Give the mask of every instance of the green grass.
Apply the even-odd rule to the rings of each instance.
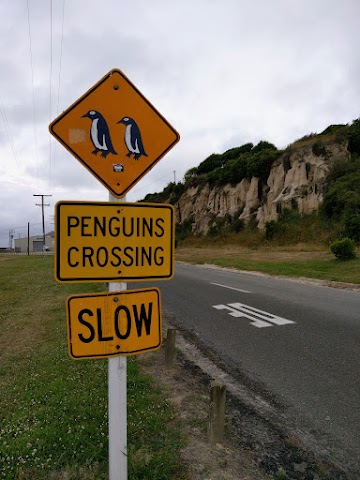
[[[86,285],[58,285],[53,278],[53,257],[0,257],[0,380],[1,384],[0,407],[0,478],[6,480],[37,480],[54,479],[99,480],[108,478],[108,448],[107,385],[107,359],[74,361],[68,357],[65,316],[65,299],[70,294],[85,292],[94,293],[105,289],[104,284]],[[180,427],[167,400],[151,378],[141,373],[135,357],[130,357],[128,363],[128,463],[130,480],[159,480],[184,478],[180,460],[181,436]]]
[[[333,281],[360,284],[360,260],[359,258],[343,262],[335,259],[305,260],[295,260],[287,261],[271,260],[267,261],[261,260],[250,260],[238,258],[225,259],[213,258],[209,257],[208,259],[203,259],[198,261],[191,259],[192,263],[208,263],[225,267],[230,267],[248,271],[257,271],[271,275],[277,275],[295,277],[303,277]]]

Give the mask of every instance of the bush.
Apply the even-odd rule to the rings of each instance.
[[[250,152],[254,146],[252,143],[248,143],[238,147],[232,148],[228,150],[224,153],[222,155],[223,161],[224,159],[223,164],[227,163],[230,159],[231,160],[238,158],[241,154]]]
[[[360,155],[360,118],[353,121],[351,126],[349,127],[347,137],[348,137],[349,143],[348,148],[351,153],[352,154],[356,154]]]
[[[360,245],[360,215],[358,214],[353,214],[355,215],[350,215],[346,218],[345,223],[345,233],[346,237],[350,238],[358,245]]]
[[[335,124],[328,126],[322,133],[321,131],[321,135],[330,135],[340,132],[338,131],[343,131],[346,126],[345,124]]]
[[[313,154],[319,157],[320,156],[326,156],[326,149],[324,145],[318,141],[312,145],[312,150]]]
[[[282,152],[277,150],[269,149],[264,149],[257,152],[247,159],[247,175],[249,178],[254,177],[260,178],[266,182],[270,172],[272,163],[280,156]]]
[[[192,216],[187,219],[187,220],[180,224],[176,224],[175,229],[175,245],[177,246],[179,242],[183,240],[188,236],[192,234],[192,225],[194,222],[194,217]]]
[[[240,218],[235,218],[232,222],[229,227],[229,231],[232,232],[238,233],[244,229],[244,224],[243,220],[239,219]]]
[[[217,168],[221,167],[223,160],[222,155],[213,153],[203,161],[201,162],[197,168],[197,174],[199,175],[210,172]]]
[[[355,242],[349,238],[343,238],[345,239],[335,241],[330,245],[330,249],[333,254],[334,254],[336,258],[343,261],[352,259],[356,257],[355,244]]]
[[[273,144],[269,142],[265,141],[260,141],[257,145],[252,148],[252,153],[257,153],[264,150],[272,150],[277,151],[277,147]]]
[[[197,174],[197,167],[193,167],[186,171],[186,172],[184,176],[185,183],[196,176]]]
[[[207,234],[208,237],[212,237],[212,238],[216,237],[221,236],[225,233],[224,230],[223,226],[215,223],[209,227]]]
[[[275,220],[271,220],[271,221],[266,222],[265,227],[265,234],[266,240],[271,240],[274,238],[276,231],[277,233],[278,227],[277,223]]]
[[[335,162],[325,181],[324,195],[322,204],[320,208],[322,215],[329,219],[344,222],[347,217],[354,215],[360,215],[360,158],[354,154],[350,161],[341,161]]]

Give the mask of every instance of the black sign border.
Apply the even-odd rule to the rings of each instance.
[[[98,179],[100,183],[112,193],[115,197],[120,198],[124,197],[131,189],[148,171],[152,169],[155,164],[172,149],[175,144],[180,140],[180,135],[172,126],[150,102],[137,88],[123,73],[120,69],[113,69],[98,82],[60,115],[48,126],[51,134],[92,174]],[[160,154],[156,158],[133,182],[120,192],[117,192],[100,177],[82,158],[78,156],[76,152],[58,136],[54,130],[54,127],[71,111],[77,106],[96,89],[115,74],[119,74],[136,92],[159,117],[163,120],[176,136],[175,141]]]
[[[98,202],[92,201],[88,202],[74,201],[59,201],[55,206],[55,272],[55,280],[61,283],[80,283],[103,282],[119,282],[153,280],[171,280],[174,275],[174,260],[175,234],[174,209],[172,205],[168,204],[140,203],[116,202]],[[170,253],[172,261],[170,263],[170,270],[168,275],[137,276],[133,277],[129,276],[99,277],[92,278],[86,277],[67,278],[61,276],[60,267],[61,234],[60,221],[60,207],[65,206],[72,206],[84,205],[91,206],[102,206],[123,207],[130,206],[142,208],[146,207],[163,209],[165,208],[170,209],[171,215],[171,228],[170,249]]]
[[[119,356],[128,356],[140,353],[146,351],[152,351],[160,348],[162,344],[162,310],[160,289],[155,288],[149,288],[137,290],[127,290],[115,292],[92,294],[82,294],[69,296],[66,301],[67,317],[68,339],[68,351],[71,358],[75,360],[83,360],[95,358],[107,358]],[[74,355],[72,350],[71,333],[70,304],[71,300],[76,298],[78,299],[82,298],[86,299],[90,297],[103,297],[120,296],[137,293],[144,293],[150,291],[157,293],[157,298],[159,317],[158,327],[159,329],[158,334],[159,342],[157,345],[129,352],[116,352],[104,355],[103,354],[85,355]]]

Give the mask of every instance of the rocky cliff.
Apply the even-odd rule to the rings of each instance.
[[[350,158],[347,139],[342,141],[330,141],[319,144],[310,143],[291,147],[283,153],[272,163],[269,176],[266,181],[256,177],[249,179],[245,178],[235,185],[228,184],[224,186],[211,188],[209,184],[190,188],[185,191],[175,205],[177,223],[192,222],[193,234],[206,234],[211,226],[229,216],[234,220],[238,218],[247,224],[251,221],[255,221],[260,229],[264,229],[266,222],[277,219],[280,212],[285,208],[297,208],[300,213],[310,213],[317,210],[322,200],[324,181],[332,164],[338,160]]]

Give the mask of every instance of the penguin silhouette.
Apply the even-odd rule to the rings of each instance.
[[[92,120],[90,132],[90,137],[95,149],[92,153],[95,155],[101,150],[101,157],[105,158],[110,153],[117,155],[117,153],[114,149],[111,140],[108,126],[103,116],[98,112],[94,110],[91,110],[81,117],[84,118],[88,118]]]
[[[128,150],[128,154],[126,156],[130,157],[133,153],[135,161],[137,160],[142,156],[147,156],[147,155],[143,146],[142,140],[139,128],[136,122],[132,118],[128,117],[123,117],[118,123],[124,124],[126,126],[125,133],[125,138],[124,138],[126,146]]]

